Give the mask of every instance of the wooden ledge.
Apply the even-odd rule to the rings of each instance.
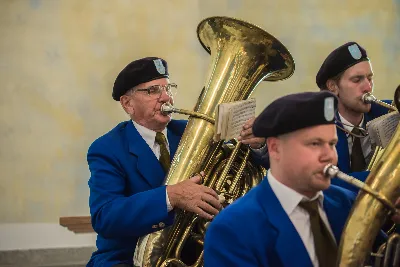
[[[60,217],[59,220],[59,224],[64,227],[73,232],[78,234],[81,233],[94,233],[94,231],[91,224],[91,217],[89,216],[71,216],[69,217]]]

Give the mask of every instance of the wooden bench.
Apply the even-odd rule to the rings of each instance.
[[[94,231],[91,224],[91,217],[89,216],[73,216],[69,217],[60,217],[59,219],[59,223],[60,225],[77,234],[84,233],[94,233]]]

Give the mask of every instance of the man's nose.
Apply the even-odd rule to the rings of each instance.
[[[160,95],[160,101],[164,101],[166,102],[170,100],[171,98],[170,93],[169,95],[165,89],[162,89]]]
[[[365,83],[363,87],[363,93],[368,93],[372,92],[373,88],[373,81],[367,79],[366,78]]]
[[[328,144],[324,146],[322,150],[321,156],[320,158],[321,162],[328,163],[336,163],[337,158],[336,147],[329,144]]]

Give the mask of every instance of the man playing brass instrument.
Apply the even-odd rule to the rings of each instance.
[[[338,101],[335,95],[327,91],[292,94],[275,100],[257,117],[252,128],[255,137],[266,138],[270,161],[270,168],[266,177],[261,183],[245,195],[220,212],[213,220],[206,231],[204,253],[204,267],[245,266],[270,266],[274,267],[287,266],[321,266],[326,267],[335,266],[337,248],[343,228],[355,198],[355,193],[346,189],[331,184],[330,178],[324,176],[323,169],[328,163],[337,164],[336,142],[338,141],[334,116]]]
[[[338,112],[336,113],[338,141],[336,147],[338,154],[338,166],[340,170],[364,181],[369,173],[365,171],[374,152],[371,146],[371,141],[365,129],[366,123],[380,116],[388,113],[388,109],[374,103],[370,104],[363,102],[362,97],[365,93],[372,93],[373,89],[373,75],[372,66],[365,49],[355,42],[349,42],[337,48],[329,54],[320,68],[316,77],[316,83],[321,90],[328,90],[336,95],[339,99],[338,108]],[[338,184],[352,190],[357,190],[352,186],[337,180]]]
[[[151,233],[172,224],[174,217],[173,207],[176,207],[196,213],[205,218],[210,219],[217,214],[221,206],[218,200],[218,195],[211,189],[201,185],[201,176],[196,176],[179,184],[168,186],[161,186],[186,125],[186,121],[172,120],[170,115],[165,115],[160,112],[161,105],[166,102],[173,103],[173,92],[176,88],[175,84],[170,83],[167,62],[160,58],[149,57],[134,61],[125,67],[119,74],[115,81],[112,95],[114,100],[119,101],[131,120],[120,123],[112,130],[95,141],[89,148],[87,158],[91,175],[89,182],[90,192],[90,208],[93,228],[98,233],[97,244],[98,250],[94,252],[88,266],[132,266],[132,259],[138,237]]]
[[[161,229],[172,224],[175,216],[174,207],[195,213],[207,219],[212,219],[222,208],[215,191],[201,184],[201,174],[177,184],[167,186],[163,185],[164,179],[184,131],[187,121],[171,119],[171,115],[165,115],[160,111],[161,105],[168,102],[173,104],[173,93],[177,88],[176,84],[170,83],[167,62],[159,57],[148,57],[131,62],[120,72],[115,81],[112,96],[114,100],[119,101],[125,112],[130,116],[130,120],[119,123],[116,127],[93,142],[88,150],[87,159],[91,175],[89,181],[90,195],[89,202],[92,225],[97,234],[97,246],[98,250],[94,252],[87,266],[132,266],[132,261],[138,238]]]

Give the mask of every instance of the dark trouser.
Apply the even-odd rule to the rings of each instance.
[[[132,267],[132,265],[124,263],[119,264],[112,266],[114,267]]]

